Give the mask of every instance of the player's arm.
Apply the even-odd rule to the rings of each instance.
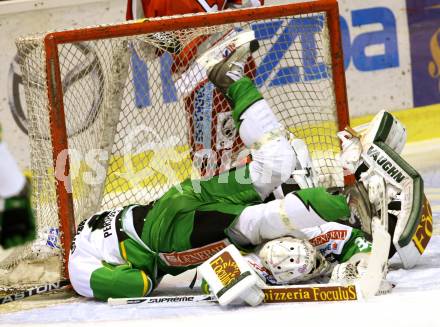
[[[352,260],[350,261],[355,261],[359,258],[365,257],[364,254],[368,254],[371,252],[372,246],[371,242],[366,238],[364,233],[361,230],[353,228],[351,232],[350,237],[344,242],[342,250],[340,255],[335,256],[340,263],[346,262]]]
[[[153,281],[144,271],[133,268],[130,264],[118,265],[113,265],[103,262],[102,263],[102,267],[93,271],[90,278],[90,288],[92,289],[94,297],[101,300],[106,300],[110,298],[139,297],[148,296],[154,288]],[[77,285],[76,289],[79,293],[81,291]]]
[[[251,53],[257,50],[259,46],[253,31],[246,31],[233,38],[226,40],[216,48],[209,50],[197,60],[208,68],[208,78],[230,101],[232,105],[232,117],[241,139],[246,147],[251,151],[253,161],[249,164],[250,176],[253,185],[263,200],[279,186],[289,178],[296,164],[295,154],[285,135],[285,130],[251,79],[244,77],[244,66]],[[220,49],[228,49],[226,53]]]
[[[335,261],[338,263],[344,263],[349,262],[356,263],[362,260],[366,263],[372,250],[372,244],[366,237],[365,233],[358,229],[342,224],[335,222],[327,222],[319,226],[308,228],[302,230],[309,242],[319,249],[326,258],[331,258],[330,261]]]
[[[331,256],[336,260],[337,264],[330,265],[324,275],[331,275],[330,283],[337,283],[350,284],[357,283],[361,288],[364,295],[368,296],[376,294],[376,292],[386,292],[390,290],[392,286],[385,278],[387,272],[386,265],[386,255],[388,250],[381,251],[386,244],[383,244],[379,234],[374,233],[373,238],[374,245],[367,239],[364,233],[360,230],[336,223],[329,223],[319,226],[324,234],[332,233],[336,239],[330,240],[327,245],[322,243],[324,252],[327,256]],[[321,242],[322,238],[318,236],[317,238],[309,240],[316,245]],[[374,269],[379,264],[380,272]]]

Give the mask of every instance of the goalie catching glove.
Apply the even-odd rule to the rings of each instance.
[[[424,195],[423,181],[419,173],[404,160],[400,155],[406,141],[406,129],[394,116],[385,111],[381,111],[374,118],[371,123],[352,129],[348,127],[345,131],[339,132],[338,136],[342,142],[341,165],[350,173],[355,175],[357,181],[361,182],[368,192],[370,202],[376,204],[375,210],[380,211],[380,203],[384,201],[389,210],[389,218],[390,224],[388,229],[392,236],[392,241],[394,248],[390,252],[390,256],[397,250],[405,268],[410,268],[415,265],[426,247],[432,233],[432,226],[423,221],[432,219],[429,203]],[[379,200],[376,186],[381,184],[381,180],[385,180],[385,190],[383,198]],[[362,229],[367,233],[371,233],[371,226],[362,222]]]
[[[359,260],[352,260],[336,265],[333,269],[329,283],[344,284],[356,284],[367,272],[368,267],[369,255],[365,255],[365,256],[361,258],[356,258]],[[384,278],[387,272],[387,268],[384,272],[383,278],[380,282],[379,289],[375,295],[380,295],[385,294],[390,292],[395,285]]]

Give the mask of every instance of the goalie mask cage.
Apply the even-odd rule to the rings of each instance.
[[[147,203],[159,197],[168,189],[185,179],[211,175],[233,166],[242,165],[246,157],[231,120],[229,103],[205,78],[194,62],[197,57],[223,37],[244,29],[254,31],[261,47],[248,60],[245,73],[252,78],[286,129],[307,143],[317,175],[325,186],[343,186],[343,172],[336,159],[341,147],[335,133],[349,124],[337,1],[326,0],[277,6],[168,17],[55,32],[20,38],[17,42],[28,114],[34,208],[39,232],[43,238],[35,243],[19,249],[2,262],[2,268],[8,271],[17,264],[31,260],[46,261],[47,256],[58,256],[61,277],[67,277],[68,254],[77,223],[97,212],[133,203]],[[32,281],[0,281],[4,288],[14,288],[37,282],[35,277]],[[61,251],[49,248],[59,229]],[[43,273],[41,279],[49,279]]]

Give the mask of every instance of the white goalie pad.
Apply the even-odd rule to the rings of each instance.
[[[387,184],[386,201],[397,200],[401,202],[401,208],[397,216],[397,223],[393,235],[393,243],[406,269],[414,266],[423,252],[430,237],[429,224],[422,223],[423,219],[429,222],[429,214],[422,215],[422,206],[424,199],[422,178],[399,154],[402,150],[406,142],[406,130],[399,120],[386,111],[380,111],[370,123],[352,129],[348,128],[343,132],[337,133],[342,141],[343,150],[341,156],[341,164],[352,173],[358,169],[363,163],[368,167],[368,171],[361,174],[361,180],[367,188],[369,183],[377,177],[383,178]],[[429,203],[424,207],[428,213]],[[417,230],[422,235],[420,237],[416,235]],[[374,195],[370,194],[373,198],[369,199],[375,202]],[[418,239],[422,239],[421,243]]]
[[[361,179],[367,187],[370,182],[379,176],[384,179],[387,185],[386,199],[387,203],[398,194],[401,202],[401,209],[397,216],[397,223],[393,235],[393,243],[402,261],[405,268],[410,268],[414,266],[422,253],[417,248],[414,242],[413,238],[417,229],[420,224],[422,215],[423,193],[423,181],[420,175],[410,165],[388,146],[382,142],[377,142],[373,144],[362,154],[363,161],[370,169],[366,172],[361,174]]]
[[[359,134],[363,149],[366,149],[375,142],[382,142],[389,146],[394,151],[399,154],[401,153],[406,143],[407,137],[406,129],[400,121],[391,114],[382,109],[373,119],[370,123],[354,127],[354,130]]]

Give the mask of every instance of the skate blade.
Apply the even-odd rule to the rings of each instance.
[[[232,52],[236,49],[243,45],[247,43],[251,43],[250,48],[251,52],[255,51],[258,47],[256,42],[251,42],[255,40],[255,35],[254,31],[250,30],[248,31],[242,32],[234,36],[223,41],[211,49],[207,51],[198,58],[196,62],[204,67],[208,70],[212,67],[226,58]]]

